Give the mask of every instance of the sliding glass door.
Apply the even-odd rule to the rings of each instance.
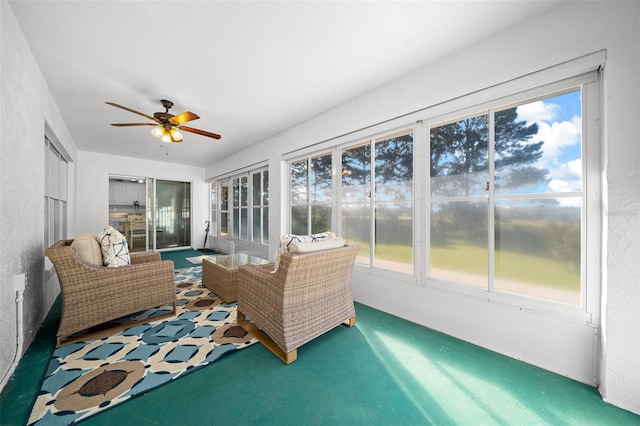
[[[189,182],[178,182],[155,179],[155,213],[154,217],[155,221],[155,249],[163,249],[181,247],[187,247],[191,245],[191,190]]]
[[[111,175],[109,182],[110,197],[109,204],[109,224],[126,236],[130,251],[138,251],[167,249],[191,246],[191,186],[189,182],[182,182],[162,180],[151,178]]]

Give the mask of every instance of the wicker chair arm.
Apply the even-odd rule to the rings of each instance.
[[[161,261],[160,253],[156,252],[139,252],[137,253],[130,253],[131,264],[138,264],[143,263],[156,262]]]
[[[122,279],[125,277],[131,277],[132,275],[139,274],[151,273],[155,275],[158,274],[166,274],[170,273],[173,277],[174,268],[174,264],[172,260],[165,260],[163,261],[148,262],[142,263],[137,263],[129,265],[111,268],[103,268],[102,273],[108,275],[112,275],[118,279]]]
[[[260,265],[249,264],[239,265],[239,273],[244,273],[253,274],[260,278],[258,279],[268,279],[269,277],[275,275],[271,272],[274,266],[272,264],[264,266]]]
[[[133,276],[144,275],[169,274],[173,275],[174,265],[172,260],[156,261],[151,261],[116,267],[108,267],[93,265],[85,262],[76,256],[66,259],[73,267],[64,271],[57,271],[58,274],[68,271],[73,271],[77,274],[81,274],[85,280],[90,281],[110,279],[119,281],[129,279]]]
[[[243,298],[247,298],[254,301],[262,300],[269,305],[281,305],[282,301],[283,287],[282,282],[277,279],[277,273],[273,274],[266,268],[256,265],[243,265],[239,266],[238,292],[243,294]]]

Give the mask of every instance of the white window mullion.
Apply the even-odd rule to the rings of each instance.
[[[375,139],[371,139],[369,143],[370,147],[370,174],[369,191],[370,225],[370,263],[371,267],[376,267],[375,250],[376,235],[375,230],[376,225],[375,220],[375,151]]]
[[[342,188],[341,181],[342,159],[341,161],[342,151],[336,147],[332,151],[332,186],[333,184],[332,193],[333,198],[332,207],[333,205],[332,216],[333,232],[342,237]]]
[[[600,248],[601,244],[601,183],[600,146],[598,142],[600,131],[599,125],[600,121],[599,116],[600,94],[599,81],[586,83],[582,87],[582,96],[583,166],[583,206],[582,219],[586,230],[582,232],[582,253],[581,261],[583,269],[582,274],[582,283],[583,303],[587,312],[592,314],[591,323],[600,324],[601,260]]]
[[[488,147],[488,166],[487,197],[488,219],[488,289],[489,293],[494,293],[495,263],[495,154],[494,150],[495,146],[495,111],[491,108],[488,112],[488,128],[489,132]]]
[[[413,215],[414,219],[413,223],[414,253],[414,272],[416,280],[419,284],[424,284],[428,273],[429,255],[426,243],[429,237],[428,214],[428,208],[424,208],[428,203],[428,198],[429,182],[428,175],[429,165],[424,153],[429,151],[429,134],[428,130],[420,120],[414,128],[413,159],[413,186],[414,190],[413,211]],[[421,260],[426,258],[426,262]]]
[[[307,177],[306,175],[307,183],[307,234],[310,235],[312,234],[312,199],[311,184],[312,164],[311,157],[306,158],[307,166]]]

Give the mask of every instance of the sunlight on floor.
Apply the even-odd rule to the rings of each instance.
[[[437,406],[441,411],[440,416],[448,418],[449,423],[462,424],[484,424],[509,423],[509,413],[517,413],[517,418],[531,424],[546,423],[536,413],[517,399],[508,391],[472,374],[466,369],[458,368],[451,363],[431,360],[414,347],[387,333],[374,330],[374,334],[380,343],[369,344],[389,373],[408,397],[424,415],[426,419],[434,421],[432,410]],[[396,358],[405,368],[404,372],[390,368],[384,359],[390,356]],[[387,355],[380,348],[387,349]]]

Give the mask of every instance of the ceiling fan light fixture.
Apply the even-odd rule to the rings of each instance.
[[[183,134],[173,127],[167,128],[163,125],[155,126],[151,131],[152,135],[157,138],[166,143],[173,142],[182,142],[183,138]]]
[[[171,128],[168,133],[170,134],[171,141],[174,142],[182,142],[183,138],[183,137],[182,133],[177,130],[176,128]]]
[[[137,114],[155,122],[156,123],[112,123],[111,125],[116,127],[139,126],[154,126],[151,130],[152,135],[157,138],[166,143],[173,142],[183,142],[183,135],[180,130],[215,139],[221,139],[220,135],[191,127],[183,126],[183,124],[200,118],[197,114],[188,111],[175,115],[169,113],[169,109],[173,106],[173,102],[166,100],[161,100],[162,103],[165,108],[165,112],[156,112],[152,116],[112,102],[105,102],[109,105]]]
[[[151,131],[152,135],[157,138],[160,139],[161,139],[163,135],[165,130],[163,126],[161,125],[154,127]]]
[[[169,132],[168,131],[164,131],[160,139],[162,140],[160,141],[167,143],[172,142],[171,136]]]

